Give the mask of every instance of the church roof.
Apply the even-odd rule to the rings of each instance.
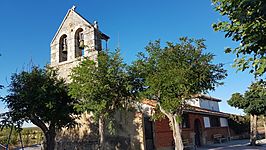
[[[92,23],[90,23],[87,19],[82,16],[77,12],[75,10],[76,7],[74,6],[70,9],[69,9],[63,20],[58,29],[51,42],[51,44],[53,43],[59,32],[63,25],[70,13],[71,12],[73,12],[83,19],[83,20],[89,24],[90,26],[91,27],[97,30],[98,30],[98,31],[100,34],[102,39],[107,40],[110,38],[110,37],[103,33],[98,29],[95,28]]]

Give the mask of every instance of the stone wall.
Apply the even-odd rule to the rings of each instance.
[[[50,66],[53,67],[58,68],[59,72],[59,76],[66,79],[69,83],[69,79],[68,75],[69,75],[71,71],[71,68],[75,67],[80,61],[82,57],[76,57],[75,52],[76,48],[77,50],[75,35],[77,30],[81,29],[83,30],[84,42],[85,47],[84,48],[84,53],[83,57],[89,57],[93,60],[97,59],[98,50],[101,50],[101,39],[99,33],[99,31],[93,27],[93,26],[77,13],[72,9],[70,9],[67,14],[57,32],[56,32],[55,36],[52,41],[50,47],[51,47],[50,62],[51,62]],[[67,60],[62,62],[59,61],[60,38],[64,35],[68,36],[67,37]]]
[[[110,134],[106,127],[105,139],[106,137],[105,146],[105,150],[144,150],[144,145],[143,121],[142,114],[134,111],[119,111],[114,115],[115,121],[115,134]],[[83,114],[82,118],[78,120],[78,124],[75,128],[67,129],[62,130],[57,137],[57,150],[66,150],[70,149],[85,150],[95,150],[99,147],[98,126],[93,122],[91,114]]]

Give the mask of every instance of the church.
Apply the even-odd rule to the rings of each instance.
[[[72,68],[79,64],[83,57],[88,57],[93,60],[97,60],[97,53],[104,48],[110,38],[100,30],[98,23],[94,20],[93,24],[77,13],[74,5],[67,13],[50,44],[51,49],[50,58],[50,66],[58,69],[59,76],[70,82],[68,75],[70,74]],[[172,132],[170,128],[168,119],[164,119],[156,121],[151,121],[150,118],[155,111],[156,101],[150,100],[145,100],[139,104],[138,110],[130,112],[117,112],[115,118],[118,123],[119,129],[115,135],[106,134],[106,142],[110,149],[133,150],[169,150],[173,149],[173,141]],[[182,137],[184,145],[189,149],[193,149],[200,146],[218,141],[230,139],[230,132],[227,120],[229,115],[219,111],[219,105],[220,99],[214,98],[209,96],[198,94],[189,103],[190,107],[185,110],[182,123]],[[58,135],[56,139],[58,150],[71,150],[78,149],[80,150],[97,149],[98,144],[97,133],[97,128],[93,123],[90,113],[85,113],[77,120],[78,124],[74,129],[63,129]]]

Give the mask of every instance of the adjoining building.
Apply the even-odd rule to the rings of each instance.
[[[102,50],[102,41],[108,41],[109,37],[100,31],[98,24],[96,21],[92,24],[75,11],[75,6],[68,10],[68,11],[54,37],[51,43],[51,62],[50,66],[58,68],[59,76],[66,79],[68,83],[70,81],[68,76],[71,72],[71,68],[75,67],[81,61],[83,57],[88,57],[93,60],[97,59],[98,51]],[[172,132],[170,128],[168,119],[163,119],[159,121],[151,121],[150,118],[156,105],[156,101],[150,100],[144,100],[143,103],[139,104],[139,110],[127,112],[117,112],[116,117],[118,129],[116,135],[111,135],[107,133],[106,141],[111,149],[119,149],[123,150],[127,149],[138,150],[153,150],[151,149],[163,150],[172,149],[173,141]],[[227,119],[229,115],[220,111],[218,102],[222,101],[221,100],[204,95],[198,95],[188,103],[190,106],[184,112],[182,124],[182,137],[188,144],[193,145],[200,146],[205,144],[212,143],[216,140],[227,139],[230,135]],[[96,149],[98,144],[97,133],[97,128],[94,124],[90,113],[84,113],[78,121],[79,125],[72,129],[63,129],[57,138],[57,149],[85,149]]]
[[[182,117],[182,121],[181,125],[182,129],[182,138],[186,145],[192,145],[195,147],[199,147],[203,145],[210,144],[216,142],[222,142],[226,141],[230,139],[230,130],[228,124],[228,120],[229,115],[220,111],[218,103],[222,100],[208,96],[200,94],[188,101],[189,106],[185,109]],[[149,118],[150,118],[156,106],[156,101],[150,100],[145,100],[142,105],[144,112],[144,127],[146,132],[144,133],[145,137],[145,141],[150,141],[145,143],[147,149],[154,149],[158,150],[163,149],[170,149],[173,145],[173,135],[171,129],[169,125],[169,119],[165,118],[159,121],[151,122]],[[152,132],[152,136],[148,134]]]

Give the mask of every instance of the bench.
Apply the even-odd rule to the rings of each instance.
[[[229,140],[225,137],[224,137],[220,134],[215,134],[213,135],[214,141],[219,141],[217,142],[222,143],[224,141],[228,142],[227,141]]]
[[[191,143],[189,143],[189,139],[183,139],[182,142],[183,142],[184,150],[188,150],[186,149],[191,150],[195,150],[196,149],[195,145],[194,145]]]

